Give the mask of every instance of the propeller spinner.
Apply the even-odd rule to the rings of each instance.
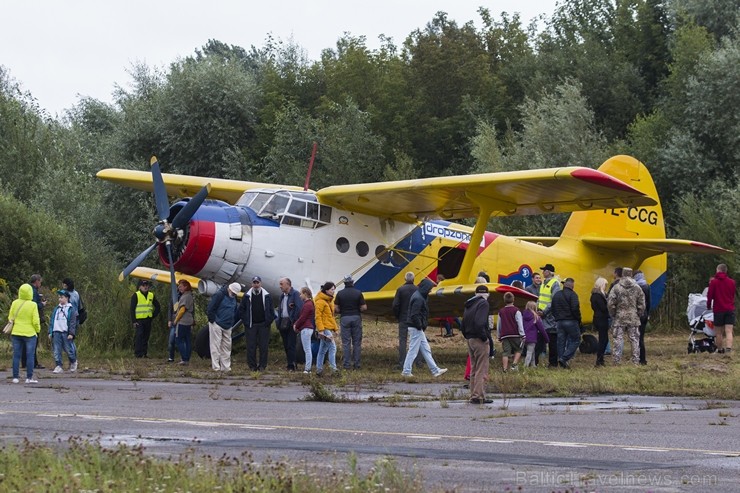
[[[176,240],[195,213],[208,196],[211,187],[208,183],[180,209],[171,222],[167,222],[170,214],[170,207],[166,189],[158,161],[153,155],[151,159],[152,182],[159,221],[152,231],[157,241],[141,253],[128,265],[124,269],[119,276],[120,281],[129,276],[150,253],[159,245],[164,244],[167,254],[171,279],[170,280],[172,300],[173,306],[177,299],[177,283],[175,274],[172,250],[172,243]]]

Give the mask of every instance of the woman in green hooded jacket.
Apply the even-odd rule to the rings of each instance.
[[[13,361],[12,365],[13,377],[13,383],[19,383],[19,370],[22,351],[25,351],[27,360],[26,371],[27,375],[26,383],[38,383],[33,374],[35,363],[35,350],[40,330],[40,320],[38,306],[33,300],[33,290],[31,284],[23,284],[19,289],[18,299],[14,300],[9,311],[8,319],[14,321],[11,336],[13,347]]]

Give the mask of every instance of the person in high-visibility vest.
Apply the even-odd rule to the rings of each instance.
[[[160,305],[153,292],[149,292],[150,284],[149,280],[139,280],[137,292],[133,294],[131,298],[130,311],[133,326],[135,330],[134,345],[134,353],[136,358],[144,358],[148,357],[148,343],[151,332],[152,319],[156,317],[160,312]]]
[[[548,348],[548,354],[549,366],[552,368],[558,368],[557,331],[557,326],[554,320],[550,315],[549,311],[551,306],[552,296],[561,289],[560,283],[555,276],[555,267],[549,263],[540,268],[544,279],[540,287],[538,302],[538,313],[542,319],[543,323],[550,338]]]

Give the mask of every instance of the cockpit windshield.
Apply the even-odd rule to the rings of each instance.
[[[282,190],[251,190],[244,193],[241,198],[237,201],[237,205],[250,207],[258,216],[273,220],[285,225],[297,226],[309,228],[317,228],[331,223],[332,208],[318,203],[315,195],[309,192],[298,192]]]

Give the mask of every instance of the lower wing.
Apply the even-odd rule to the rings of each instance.
[[[461,316],[464,310],[465,302],[475,295],[475,289],[483,284],[444,285],[444,284],[433,288],[429,295],[428,303],[429,309],[429,318],[456,316]],[[486,284],[489,289],[489,301],[492,313],[496,313],[504,304],[503,298],[505,293],[510,292],[515,295],[515,305],[523,308],[528,301],[536,301],[537,297],[528,292],[509,285],[493,283]],[[366,314],[389,319],[395,319],[392,310],[392,303],[395,296],[395,291],[389,290],[387,291],[363,292],[368,308]]]
[[[130,276],[141,279],[165,283],[169,284],[171,281],[170,272],[165,270],[143,267],[138,267],[131,272]],[[176,272],[175,277],[177,281],[183,279],[188,280],[193,288],[197,289],[200,278],[193,276]]]

